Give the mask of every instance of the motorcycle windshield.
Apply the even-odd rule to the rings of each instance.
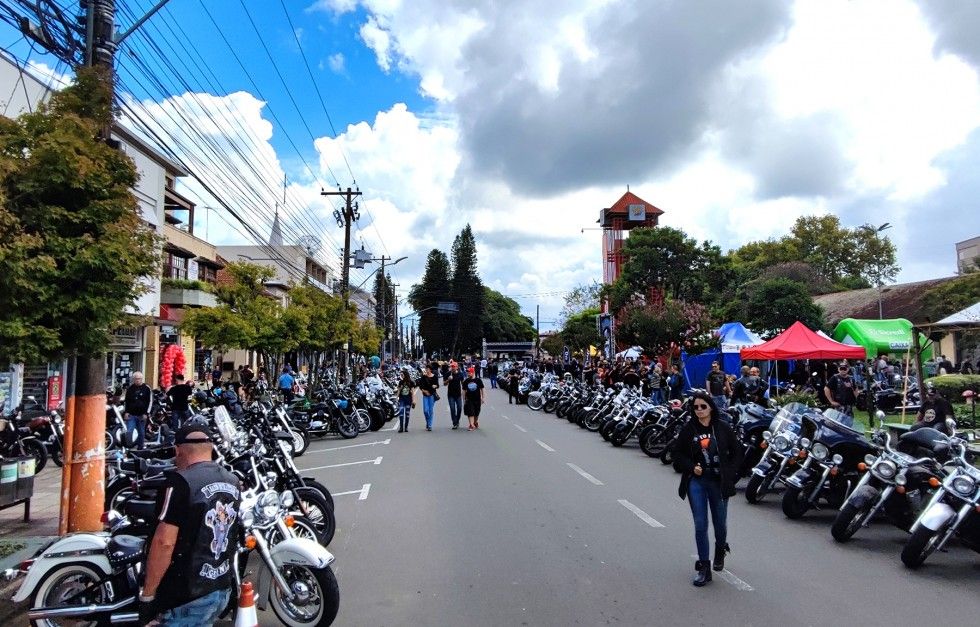
[[[809,408],[805,404],[793,402],[781,407],[770,424],[769,430],[773,435],[785,430],[798,434],[801,432],[802,416]]]

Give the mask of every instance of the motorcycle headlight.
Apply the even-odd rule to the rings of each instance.
[[[953,479],[952,484],[952,489],[962,496],[971,496],[976,489],[976,483],[973,478],[966,475],[961,475]]]
[[[800,447],[805,449],[810,447],[811,443],[809,439],[804,437],[799,440],[800,446]]]
[[[791,443],[787,437],[781,434],[775,436],[772,440],[772,445],[776,450],[782,452],[790,449]]]
[[[877,459],[878,458],[874,455],[872,454],[868,454],[864,457],[864,461],[869,467],[874,465]]]
[[[898,474],[895,479],[896,484],[900,486],[905,486],[907,483],[906,469],[902,469]]]
[[[827,446],[819,442],[813,444],[811,452],[814,458],[818,461],[822,461],[826,460],[829,455],[829,450]]]
[[[242,521],[243,525],[247,528],[251,527],[254,523],[255,514],[252,509],[246,509],[242,514]]]
[[[832,459],[833,463],[838,466],[842,464],[844,460],[843,461],[843,457],[839,454],[835,454]]]
[[[881,460],[873,467],[873,471],[882,478],[888,480],[893,479],[897,473],[897,468],[894,462],[887,460]]]
[[[272,489],[261,494],[258,499],[255,506],[254,511],[257,519],[263,522],[272,520],[278,515],[280,506],[279,495]]]
[[[280,504],[283,509],[289,509],[294,503],[294,496],[292,492],[287,490],[281,494],[280,499]]]

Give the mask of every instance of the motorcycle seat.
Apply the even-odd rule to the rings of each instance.
[[[122,506],[122,513],[130,518],[142,520],[150,520],[154,519],[156,512],[156,500],[145,498],[137,498],[133,497],[125,501]]]
[[[107,552],[110,563],[114,566],[118,566],[136,562],[141,560],[143,556],[146,542],[145,539],[129,535],[118,535],[110,538],[107,544]]]
[[[164,460],[145,460],[145,466],[143,469],[143,474],[150,475],[158,475],[171,470],[175,470],[175,459]]]

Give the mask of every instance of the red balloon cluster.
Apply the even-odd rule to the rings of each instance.
[[[186,360],[180,345],[172,344],[166,346],[161,354],[160,381],[160,386],[165,389],[169,388],[172,384],[174,375],[179,374],[183,374],[186,364]]]

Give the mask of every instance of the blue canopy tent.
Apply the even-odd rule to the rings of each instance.
[[[710,369],[712,361],[718,361],[723,371],[728,374],[739,375],[741,363],[740,351],[743,348],[753,346],[763,343],[762,338],[738,322],[730,322],[722,325],[715,333],[719,338],[720,349],[709,350],[699,355],[690,356],[682,352],[683,373],[685,378],[685,389],[702,386]]]

